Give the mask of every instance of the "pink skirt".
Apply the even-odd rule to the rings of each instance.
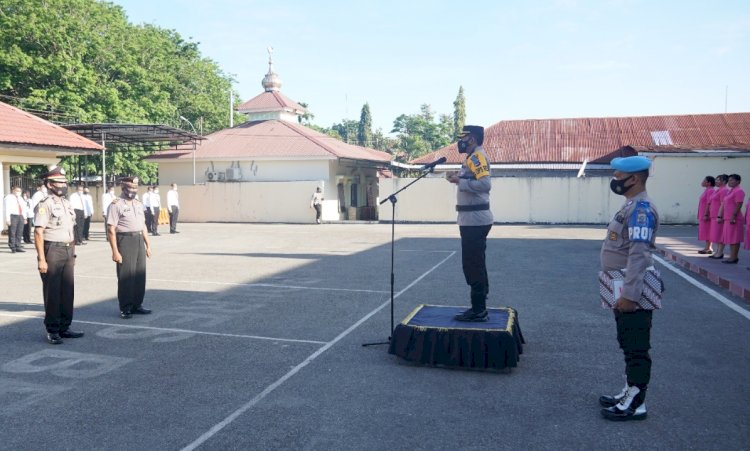
[[[710,234],[711,224],[711,220],[705,220],[701,218],[698,223],[698,239],[701,241],[711,241]]]
[[[723,239],[723,235],[724,223],[718,223],[716,218],[711,218],[710,222],[710,226],[709,237],[710,241],[714,243],[724,243]]]
[[[723,244],[738,244],[743,242],[744,238],[745,231],[744,222],[744,217],[738,215],[737,221],[733,224],[728,221],[724,221],[723,237]]]
[[[746,210],[745,220],[746,230],[746,235],[744,243],[744,249],[750,250],[750,205],[747,205]]]

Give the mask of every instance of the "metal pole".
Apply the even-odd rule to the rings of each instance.
[[[233,126],[233,97],[231,88],[230,87],[229,94],[230,105],[229,118],[229,127],[232,128]]]
[[[193,144],[192,158],[193,170],[193,185],[197,184],[196,183],[196,162],[195,158],[196,144],[194,139]]]
[[[101,133],[101,143],[103,147],[102,152],[102,180],[103,192],[106,192],[106,156],[105,135],[103,131]]]

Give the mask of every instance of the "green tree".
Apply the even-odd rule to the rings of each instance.
[[[403,114],[394,120],[394,126],[390,133],[396,133],[399,143],[399,148],[403,153],[405,159],[410,160],[436,150],[449,144],[453,138],[453,128],[452,117],[441,114],[437,120],[429,104],[423,104],[420,108],[420,113],[412,115]]]
[[[462,86],[460,86],[457,96],[453,104],[454,105],[453,122],[453,137],[457,136],[462,129],[465,124],[466,114],[466,107],[465,102],[464,91]]]
[[[298,104],[304,108],[305,108],[306,112],[303,114],[298,116],[298,122],[303,125],[310,126],[311,122],[314,118],[314,114],[310,112],[308,103],[302,102],[298,102]]]
[[[372,146],[372,119],[370,110],[369,103],[366,102],[363,106],[361,112],[360,119],[358,124],[357,141],[360,146]]]
[[[332,125],[331,130],[337,132],[341,140],[347,143],[352,144],[358,144],[358,137],[359,121],[343,119],[341,123],[337,123]]]
[[[0,95],[11,96],[21,108],[55,113],[66,121],[99,122],[160,123],[178,126],[181,114],[194,122],[202,118],[204,134],[226,127],[229,122],[229,95],[238,96],[231,88],[231,79],[211,60],[201,55],[196,42],[185,41],[177,32],[150,25],[134,25],[129,23],[122,8],[111,3],[89,0],[1,0],[0,5]],[[108,173],[139,176],[148,183],[156,178],[156,166],[142,161],[155,147],[149,145],[138,149],[108,146],[107,159]],[[101,158],[84,159],[82,165],[91,173],[100,172]],[[77,157],[66,157],[62,163],[72,172],[77,172]]]

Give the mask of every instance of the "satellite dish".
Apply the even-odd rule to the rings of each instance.
[[[588,162],[588,161],[589,160],[585,159],[582,164],[578,172],[577,177],[577,178],[581,178],[585,177],[585,169]]]

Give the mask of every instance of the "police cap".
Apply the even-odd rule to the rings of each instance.
[[[120,179],[120,184],[123,186],[131,188],[137,188],[139,182],[138,177],[124,177]]]
[[[459,135],[459,137],[463,137],[470,134],[470,135],[474,136],[476,140],[478,145],[480,145],[483,143],[484,133],[484,129],[482,126],[470,125],[465,125]]]
[[[641,156],[630,156],[632,157],[616,158],[613,159],[610,164],[613,169],[626,173],[635,173],[648,170],[651,166],[651,161],[649,158]]]
[[[56,182],[67,182],[67,179],[65,175],[65,171],[62,167],[56,166],[52,166],[47,173],[42,176],[44,180]]]

